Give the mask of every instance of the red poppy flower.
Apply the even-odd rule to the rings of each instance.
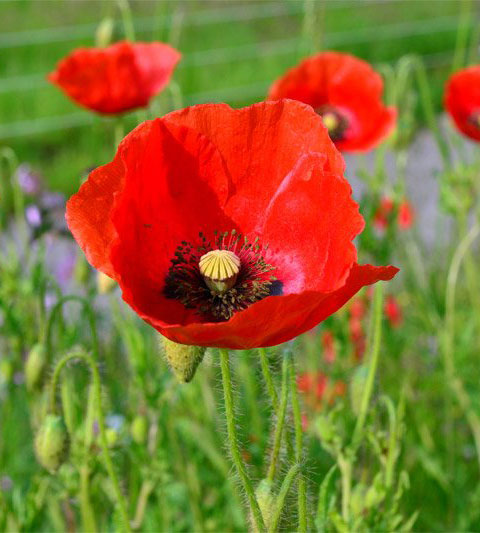
[[[387,229],[392,219],[393,213],[395,210],[395,205],[393,201],[390,197],[383,197],[379,206],[374,215],[373,219],[373,223],[377,230],[382,233]],[[413,209],[408,201],[405,199],[398,204],[396,220],[399,230],[407,230],[413,225],[414,215]]]
[[[362,152],[370,150],[380,143],[393,129],[396,119],[396,110],[391,107],[385,107],[382,102],[383,83],[380,75],[366,62],[350,55],[336,52],[325,52],[306,59],[275,82],[270,89],[268,98],[275,100],[283,98],[295,99],[311,105],[322,117],[332,139],[339,150],[346,152]]]
[[[92,265],[117,281],[122,289],[124,300],[145,320],[169,339],[182,344],[242,349],[279,344],[307,331],[344,305],[362,286],[392,278],[399,269],[356,264],[356,249],[351,241],[362,230],[364,222],[351,195],[350,184],[343,178],[344,162],[329,138],[318,117],[308,105],[285,100],[277,102],[263,102],[237,111],[224,104],[208,104],[191,107],[139,125],[122,141],[112,162],[93,171],[78,193],[69,200],[66,214],[69,227]]]
[[[322,333],[321,340],[325,362],[329,364],[333,364],[336,358],[336,354],[335,339],[333,333],[328,330]]]
[[[384,309],[386,315],[389,322],[391,326],[395,328],[401,325],[403,321],[403,314],[398,302],[394,296],[390,295],[386,299]]]
[[[468,137],[476,141],[480,141],[480,65],[466,68],[458,71],[450,77],[447,82],[444,101],[447,110],[459,130]]]
[[[150,99],[167,85],[175,67],[182,55],[168,44],[158,42],[150,43],[132,43],[122,41],[105,48],[78,48],[58,63],[56,70],[48,75],[48,79],[63,90],[77,104],[103,114],[115,114],[147,106]]]
[[[413,225],[414,217],[414,213],[413,209],[407,200],[403,200],[399,206],[397,220],[398,218],[398,225],[400,229],[405,230],[409,229]]]

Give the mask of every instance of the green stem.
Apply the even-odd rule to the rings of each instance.
[[[84,531],[93,533],[97,531],[95,516],[91,503],[89,486],[90,476],[89,468],[84,464],[80,469],[80,507],[83,527]]]
[[[415,72],[424,114],[426,122],[434,136],[445,166],[448,170],[451,166],[450,157],[450,151],[447,143],[440,130],[436,117],[426,71],[424,64],[420,58],[416,57],[412,57],[411,60]]]
[[[458,27],[454,52],[454,56],[452,66],[452,74],[464,66],[465,57],[467,49],[468,38],[470,26],[471,10],[472,4],[471,0],[463,0],[461,4]]]
[[[121,13],[123,25],[125,36],[129,41],[134,42],[135,40],[135,34],[132,14],[129,2],[128,0],[117,0],[118,5]]]
[[[373,335],[371,339],[371,346],[369,352],[368,362],[369,366],[367,378],[361,400],[359,413],[356,424],[352,440],[352,448],[354,453],[360,443],[367,415],[374,384],[375,377],[380,353],[381,331],[383,311],[382,307],[383,299],[383,287],[381,283],[377,283],[375,287],[372,318],[373,322]]]
[[[270,526],[268,530],[269,533],[273,533],[277,531],[281,517],[285,502],[286,497],[296,477],[300,471],[300,465],[296,464],[291,467],[283,481],[278,495],[276,501],[275,509],[272,518]]]
[[[279,404],[277,392],[273,380],[269,365],[267,353],[265,348],[259,348],[260,362],[263,376],[272,405],[273,411],[279,416],[278,409],[279,411]],[[285,431],[285,439],[287,451],[287,457],[292,463],[294,459],[294,453],[291,439],[291,435],[289,431]]]
[[[295,430],[295,460],[298,465],[301,465],[303,461],[303,433],[300,406],[298,395],[296,378],[295,365],[291,354],[286,355],[288,357],[290,380],[290,390],[293,414]],[[306,482],[304,476],[301,474],[298,482],[298,516],[299,520],[298,531],[301,533],[306,533],[307,529],[307,511]]]
[[[289,368],[288,355],[286,355],[283,360],[282,367],[282,384],[280,402],[279,408],[276,414],[277,418],[277,422],[274,435],[274,440],[270,464],[267,475],[267,479],[271,482],[273,482],[276,474],[280,452],[283,430],[286,414],[288,398],[288,386]]]
[[[480,234],[480,224],[477,222],[460,242],[453,256],[451,264],[448,272],[445,302],[446,313],[445,318],[445,341],[443,353],[444,357],[445,378],[455,396],[458,403],[463,411],[472,432],[474,438],[477,455],[477,459],[480,467],[480,418],[472,407],[470,399],[461,380],[456,374],[454,355],[455,323],[455,306],[456,286],[461,265],[471,246],[474,241]]]
[[[258,531],[265,531],[265,526],[252,483],[248,477],[247,470],[241,456],[238,444],[237,429],[235,423],[235,410],[233,405],[232,382],[232,378],[230,374],[230,368],[228,360],[228,351],[224,348],[220,348],[220,364],[222,371],[222,375],[223,395],[225,403],[225,414],[227,421],[227,427],[228,443],[233,462],[248,498],[249,503],[255,525]]]
[[[46,325],[45,331],[43,333],[46,349],[47,359],[50,362],[52,354],[52,341],[51,339],[53,327],[57,315],[67,302],[74,301],[81,304],[89,322],[92,336],[92,350],[95,357],[98,361],[99,355],[99,345],[96,327],[95,314],[91,305],[87,299],[74,295],[66,295],[58,300],[58,301],[52,309]]]
[[[263,519],[255,494],[253,487],[240,453],[236,428],[233,399],[231,377],[229,365],[229,354],[227,349],[220,349],[220,358],[224,398],[229,450],[236,469],[248,498],[253,520],[258,531],[265,532],[265,527]]]
[[[337,463],[341,473],[342,497],[342,517],[348,527],[348,525],[350,518],[350,509],[351,487],[352,466],[352,462],[350,458],[348,458],[341,454],[337,459]]]
[[[271,373],[269,367],[269,363],[265,347],[257,349],[259,351],[261,367],[263,376],[267,387],[267,390],[271,400],[274,412],[278,412],[278,397],[273,381]]]
[[[62,370],[69,361],[76,360],[81,360],[88,366],[91,372],[92,385],[96,400],[96,411],[101,445],[106,469],[112,483],[120,513],[125,529],[128,533],[131,531],[126,502],[121,490],[119,482],[111,457],[107,439],[104,417],[101,401],[101,384],[100,375],[96,364],[91,356],[82,351],[76,350],[64,356],[56,365],[53,373],[49,391],[50,393],[50,409],[52,413],[57,413],[56,400],[56,391]]]

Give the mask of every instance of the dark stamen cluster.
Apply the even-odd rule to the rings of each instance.
[[[243,310],[253,303],[258,301],[271,294],[272,284],[277,279],[270,274],[276,268],[266,263],[261,254],[267,249],[260,246],[258,236],[252,243],[245,237],[233,230],[231,232],[215,233],[214,243],[210,242],[202,232],[199,235],[199,241],[195,246],[183,240],[176,250],[166,277],[165,293],[168,297],[176,299],[183,303],[187,308],[196,308],[199,313],[212,320],[229,320],[235,312]],[[240,270],[235,285],[222,294],[209,289],[199,269],[199,262],[201,257],[208,252],[215,249],[230,250],[236,254],[241,262]]]
[[[330,137],[332,141],[339,141],[344,139],[345,132],[348,126],[348,121],[345,116],[341,113],[333,106],[327,104],[319,107],[315,109],[316,113],[322,117],[328,115],[332,115],[336,120],[337,125],[333,128],[328,128],[329,137]]]

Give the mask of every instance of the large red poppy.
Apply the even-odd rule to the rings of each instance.
[[[122,41],[105,48],[78,48],[58,63],[56,70],[48,75],[48,79],[63,90],[70,98],[83,107],[105,114],[114,114],[147,106],[150,99],[167,85],[175,67],[181,57],[180,53],[168,44],[158,42],[150,43],[133,43]]]
[[[344,161],[329,138],[320,118],[309,106],[290,100],[266,102],[235,110],[224,104],[197,105],[141,124],[123,140],[113,161],[95,170],[67,204],[67,223],[92,265],[119,282],[125,301],[145,320],[169,339],[184,344],[242,349],[279,344],[307,331],[338,309],[363,286],[392,278],[398,270],[394,267],[378,267],[356,264],[356,249],[351,241],[363,228],[364,222],[351,195],[350,184],[343,178]],[[237,281],[221,298],[209,290],[199,271],[200,257],[210,249],[228,249],[238,254],[241,264]]]
[[[449,78],[446,87],[444,102],[447,110],[459,130],[464,134],[473,140],[480,141],[480,65],[463,69],[458,71]]]
[[[299,65],[291,69],[271,86],[268,98],[274,100],[285,98],[295,99],[310,105],[321,115],[333,141],[339,150],[346,152],[362,152],[370,150],[380,143],[393,129],[396,119],[396,110],[392,107],[385,107],[382,102],[383,83],[380,75],[366,62],[350,55],[336,52],[324,52],[303,60]]]

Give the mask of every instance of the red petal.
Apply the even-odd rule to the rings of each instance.
[[[49,75],[48,79],[63,90],[76,103],[95,111],[108,114],[122,112],[146,106],[151,98],[167,84],[181,56],[179,52],[165,43],[131,43],[123,41],[104,48],[78,48],[58,63],[56,70]]]
[[[312,292],[282,296],[271,296],[252,305],[244,311],[236,313],[229,321],[216,323],[193,323],[183,326],[179,324],[170,324],[157,320],[149,314],[135,307],[135,311],[162,334],[176,342],[200,346],[221,347],[233,349],[251,349],[257,347],[273,346],[287,341],[307,331],[335,312],[365,285],[369,285],[381,280],[391,280],[399,270],[395,266],[377,267],[369,265],[354,265],[344,286],[334,292],[327,294]],[[133,305],[126,297],[128,304]]]
[[[352,190],[348,182],[340,175],[333,174],[324,170],[326,159],[324,154],[317,153],[307,155],[300,159],[297,165],[285,179],[270,202],[265,215],[266,221],[261,235],[264,243],[269,243],[269,251],[265,259],[279,269],[274,273],[283,283],[283,293],[288,294],[306,291],[331,292],[343,285],[357,256],[355,247],[351,241],[364,228],[364,222],[358,210],[358,206],[351,197]]]
[[[345,139],[334,142],[340,150],[348,152],[360,152],[372,149],[390,133],[395,124],[396,112],[394,108],[387,108],[382,104],[383,82],[379,74],[366,62],[350,55],[336,52],[325,52],[302,61],[297,67],[290,70],[272,85],[269,94],[269,99],[292,98],[306,103],[316,108],[327,104],[337,108],[346,115],[350,123],[345,133]]]
[[[185,125],[202,133],[211,140],[218,149],[223,158],[232,182],[232,194],[225,211],[235,222],[238,229],[245,233],[259,231],[258,222],[273,196],[284,179],[293,169],[301,157],[312,152],[322,153],[325,157],[324,170],[339,175],[344,175],[344,161],[333,145],[321,120],[309,107],[295,101],[263,102],[243,109],[235,110],[224,104],[210,104],[195,106],[167,115],[165,121]]]

